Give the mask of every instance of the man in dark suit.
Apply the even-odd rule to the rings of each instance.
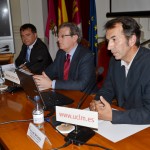
[[[107,76],[103,86],[97,93],[95,99],[90,104],[90,109],[93,111],[97,111],[99,115],[99,119],[106,120],[110,121],[115,124],[150,124],[150,50],[146,48],[140,47],[140,36],[141,34],[140,27],[135,20],[129,17],[119,17],[121,18],[116,18],[109,21],[105,24],[106,34],[106,38],[108,42],[108,48],[112,53],[114,57],[111,58]],[[110,105],[113,99],[117,100],[120,107],[124,108],[124,111],[112,110]]]
[[[17,67],[21,66],[25,68],[23,69],[27,69],[33,73],[37,74],[41,74],[44,69],[50,64],[52,63],[52,59],[47,48],[47,47],[42,40],[37,37],[37,31],[35,26],[31,24],[25,24],[20,27],[20,33],[22,40],[23,43],[21,51],[19,55],[15,61],[15,63]]]
[[[79,90],[84,91],[90,83],[93,84],[96,82],[96,73],[94,63],[94,57],[91,51],[88,49],[80,45],[79,43],[81,39],[81,33],[79,29],[75,24],[71,23],[64,23],[59,27],[58,36],[58,43],[60,48],[57,53],[54,62],[46,68],[46,69],[42,76],[38,76],[38,75],[34,76],[39,87],[39,88],[44,89],[51,88],[56,89],[75,90]],[[66,58],[69,54],[70,56],[70,63],[68,68],[69,68],[68,72],[66,77],[66,75]]]

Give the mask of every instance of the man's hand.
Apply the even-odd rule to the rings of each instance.
[[[35,75],[33,76],[35,80],[37,85],[38,85],[39,89],[42,90],[48,89],[52,87],[52,80],[44,73],[46,72],[42,72],[42,75]]]
[[[95,111],[99,112],[98,113],[98,118],[102,120],[105,120],[112,121],[112,109],[109,103],[101,96],[100,95],[100,100],[99,101],[93,100],[90,104],[90,110]]]
[[[25,64],[22,64],[18,67],[26,71],[31,72],[27,67]]]

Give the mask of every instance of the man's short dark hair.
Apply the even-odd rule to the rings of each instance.
[[[139,46],[140,44],[140,39],[141,33],[140,26],[138,24],[133,18],[129,17],[126,17],[122,16],[124,17],[119,17],[108,21],[104,26],[104,27],[106,30],[114,28],[117,23],[118,23],[122,24],[123,32],[127,39],[128,39],[133,35],[135,35],[137,39],[135,44],[137,45],[135,46]]]
[[[20,28],[20,32],[25,30],[28,29],[32,29],[30,30],[34,33],[37,33],[37,29],[36,28],[33,24],[27,23],[28,24],[23,24]]]

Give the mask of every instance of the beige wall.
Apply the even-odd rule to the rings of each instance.
[[[45,36],[45,32],[47,16],[47,0],[10,0],[11,9],[12,17],[13,31],[14,37],[15,49],[15,53],[14,58],[15,60],[21,50],[22,42],[20,37],[20,33],[19,30],[21,25],[25,23],[31,23],[35,25],[37,29],[38,36],[47,44],[47,42]]]
[[[10,0],[11,12],[12,16],[12,20],[13,32],[14,37],[15,53],[15,59],[17,55],[18,57],[18,53],[19,54],[22,43],[20,36],[19,29],[21,24],[22,24],[21,20],[20,5],[20,0]]]

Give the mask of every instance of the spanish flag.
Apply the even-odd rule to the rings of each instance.
[[[73,0],[73,10],[72,19],[75,24],[77,24],[77,25],[80,29],[82,32],[81,16],[80,13],[79,0]]]
[[[48,37],[49,43],[49,51],[53,60],[54,60],[58,49],[57,42],[57,30],[56,21],[56,17],[54,7],[54,0],[48,0],[48,15],[46,29],[46,34],[45,32],[47,39]]]
[[[62,24],[64,22],[68,22],[68,18],[66,9],[65,0],[59,0],[58,3],[58,26]]]

